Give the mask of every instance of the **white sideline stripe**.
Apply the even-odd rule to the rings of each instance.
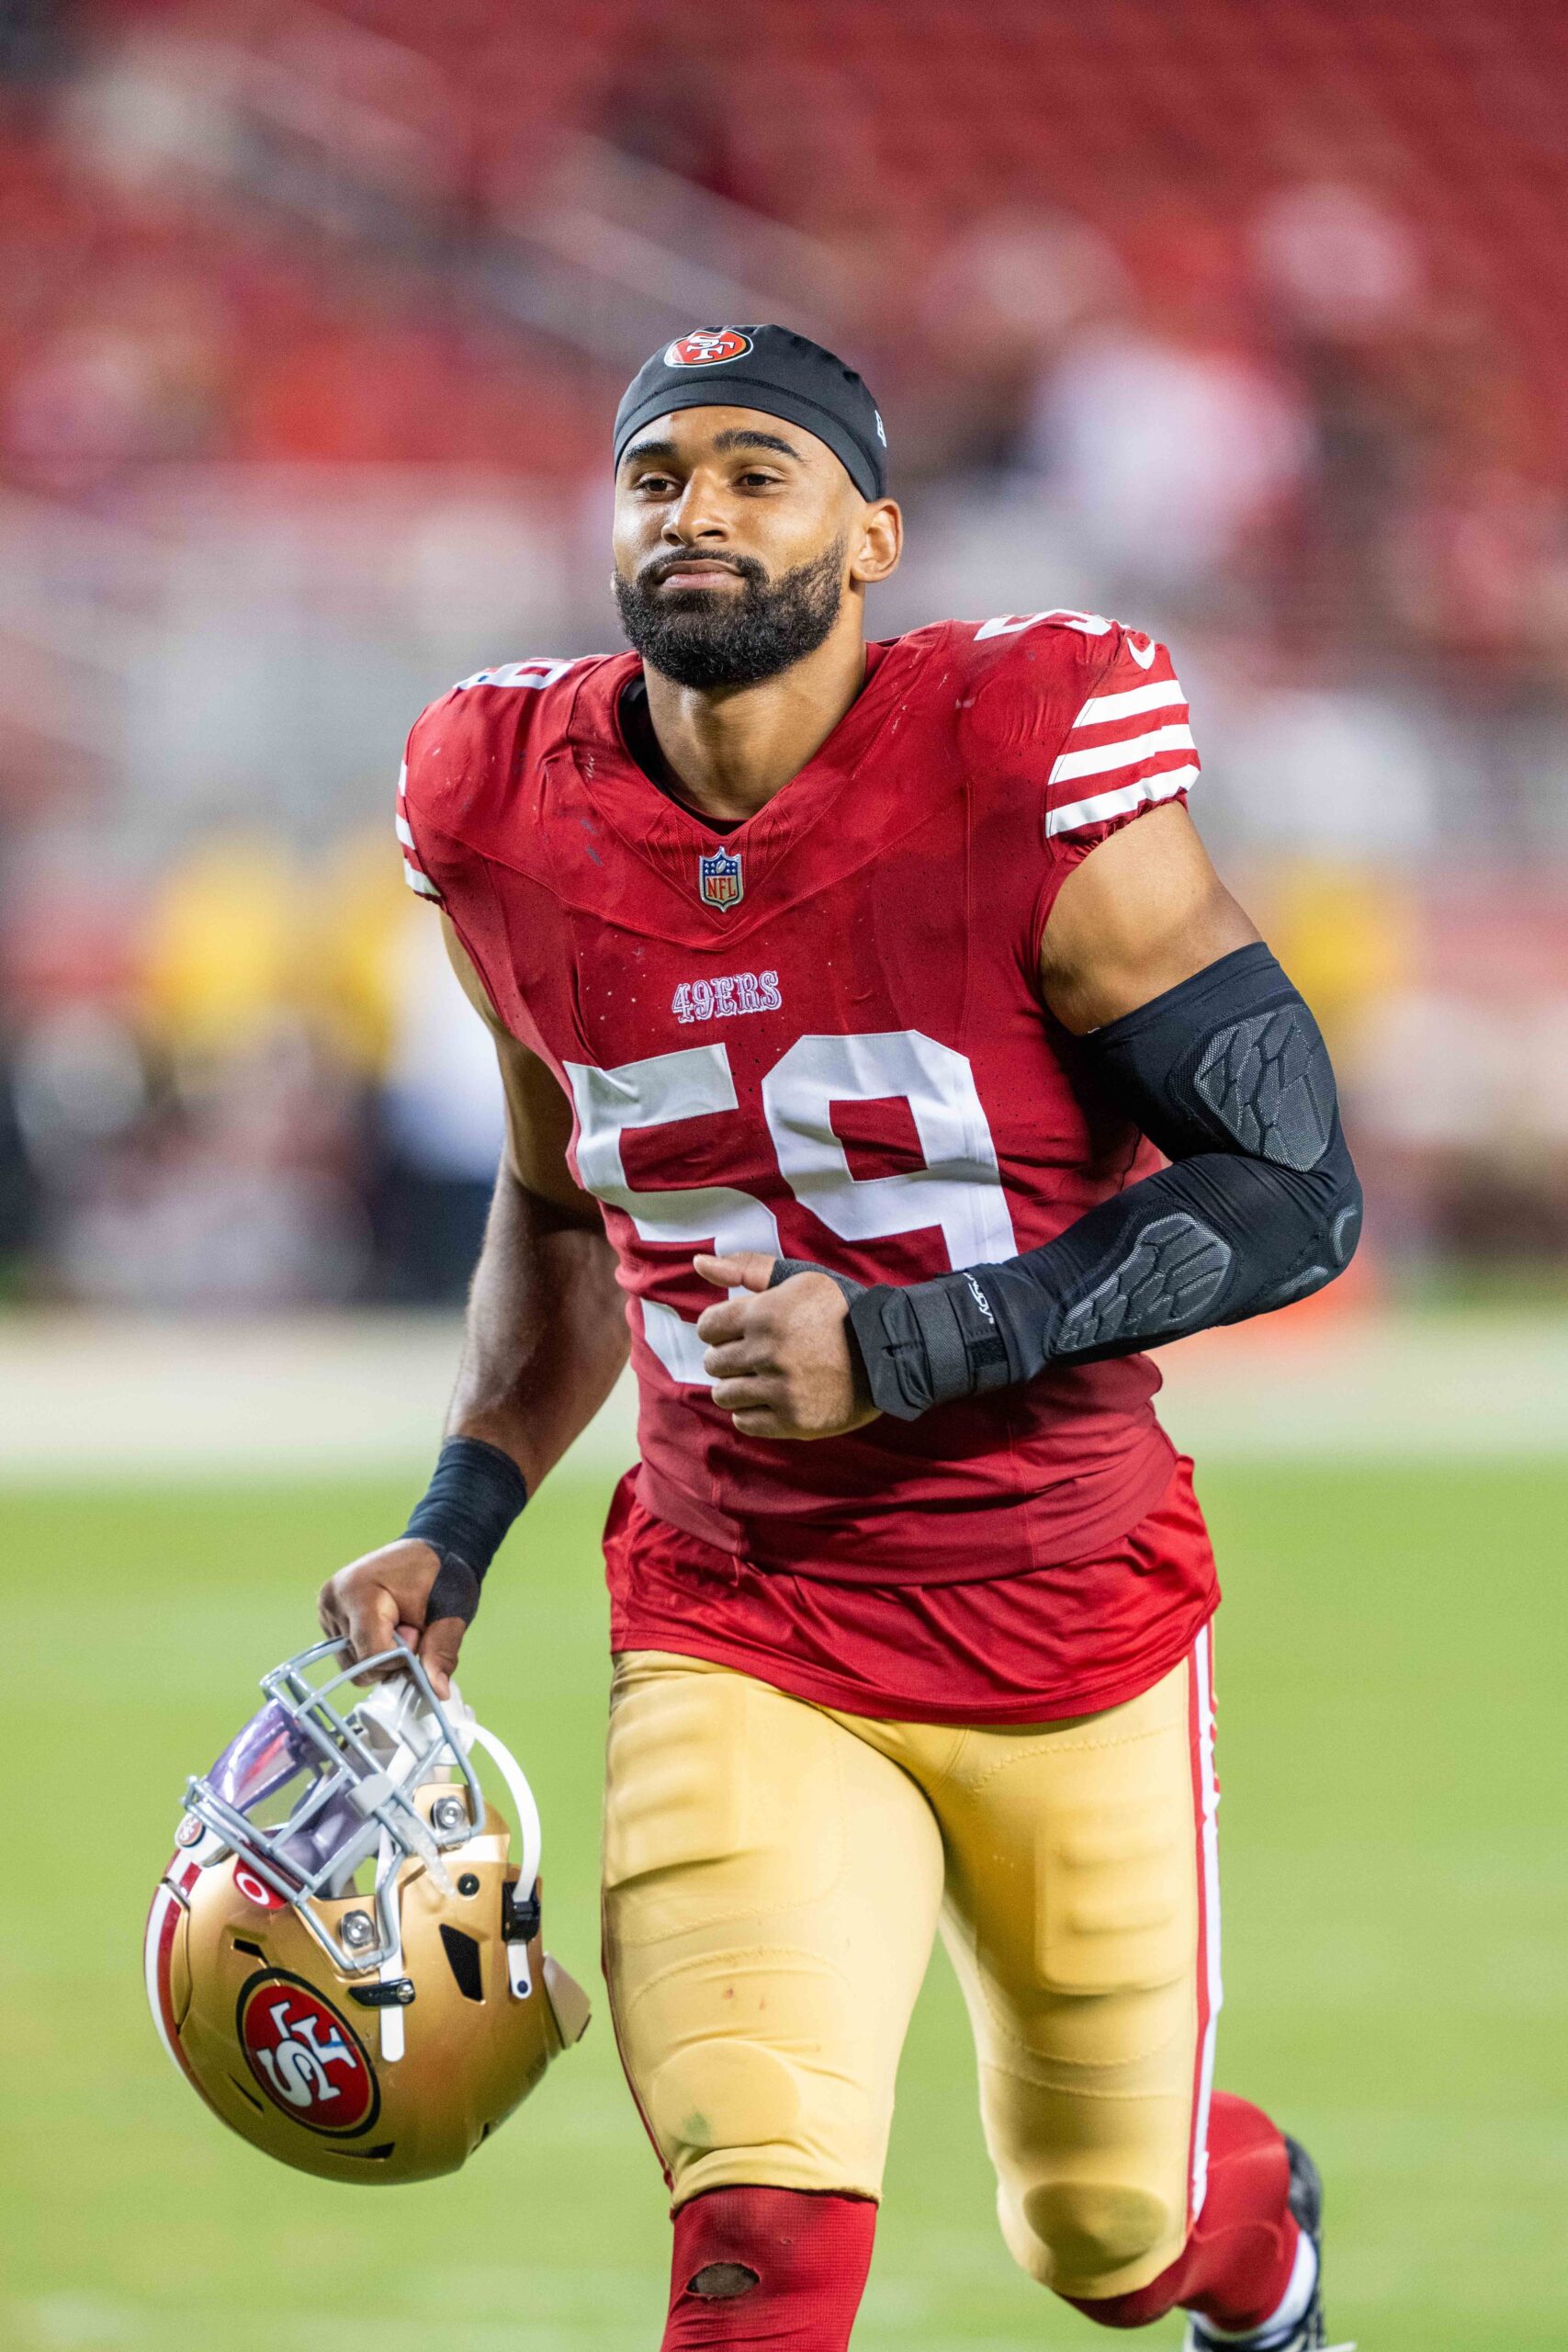
[[[410,887],[418,894],[430,899],[439,901],[440,893],[436,886],[405,858],[403,864],[404,876]]]
[[[395,828],[398,840],[407,848],[413,849],[417,846],[410,827],[405,818],[400,814],[395,820]]]
[[[1174,678],[1089,698],[1085,704],[1074,722],[1072,730],[1118,720],[1155,709],[1185,706],[1187,699],[1179,681]]]
[[[1208,2014],[1201,2062],[1194,2133],[1192,2213],[1195,2222],[1205,2199],[1208,2172],[1207,2134],[1212,2098],[1217,2024],[1224,1999],[1221,1966],[1221,1919],[1216,1819],[1218,1792],[1214,1769],[1211,1625],[1205,1627],[1194,1645],[1196,1700],[1199,1714],[1200,1792],[1201,1804],[1201,1846],[1207,1965]]]
[[[0,1317],[0,1498],[7,1487],[248,1477],[295,1479],[383,1472],[423,1477],[447,1406],[462,1341],[459,1318],[446,1312],[285,1313],[185,1320],[154,1311],[15,1310]],[[1568,1328],[1536,1316],[1347,1314],[1291,1339],[1270,1336],[1275,1317],[1182,1342],[1164,1352],[1160,1418],[1179,1450],[1210,1464],[1519,1465],[1562,1461],[1562,1396],[1568,1392]],[[629,1373],[556,1476],[609,1483],[637,1459],[635,1385]]]
[[[1046,812],[1045,832],[1048,838],[1126,813],[1142,803],[1162,801],[1190,786],[1201,772],[1194,763]]]
[[[1143,761],[1169,752],[1192,751],[1196,748],[1190,729],[1186,723],[1142,729],[1136,734],[1113,742],[1062,753],[1055,762],[1048,782],[1053,785],[1134,765]]]

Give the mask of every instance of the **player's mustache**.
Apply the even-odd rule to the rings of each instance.
[[[650,560],[637,575],[638,587],[652,587],[693,566],[719,564],[734,571],[751,586],[762,586],[768,583],[767,569],[757,559],[733,554],[705,553],[688,550],[657,557]]]

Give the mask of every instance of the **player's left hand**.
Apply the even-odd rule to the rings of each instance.
[[[808,1440],[841,1434],[878,1418],[846,1333],[848,1303],[836,1283],[824,1273],[804,1272],[769,1289],[775,1259],[765,1251],[695,1256],[695,1272],[718,1289],[742,1289],[749,1295],[708,1306],[695,1327],[705,1345],[705,1368],[714,1379],[713,1398],[742,1434],[771,1439]]]

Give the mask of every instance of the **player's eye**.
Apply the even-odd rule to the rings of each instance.
[[[637,476],[634,483],[634,488],[638,494],[652,496],[666,496],[679,489],[671,476],[650,472]]]
[[[779,474],[765,469],[749,469],[738,478],[740,486],[750,489],[761,488],[766,489],[777,485],[782,478]]]

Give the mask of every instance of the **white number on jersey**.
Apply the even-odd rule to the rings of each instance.
[[[976,632],[976,641],[979,642],[1012,634],[1020,634],[1044,621],[1054,621],[1087,636],[1100,637],[1108,633],[1116,624],[1103,616],[1063,608],[1054,608],[1022,616],[1003,616],[991,618],[979,625]]]
[[[764,1114],[782,1174],[799,1202],[833,1232],[855,1243],[940,1227],[952,1267],[998,1261],[1015,1254],[1016,1244],[992,1138],[967,1057],[916,1030],[857,1035],[801,1037],[761,1082]],[[625,1131],[739,1109],[727,1048],[718,1044],[652,1057],[610,1069],[566,1063],[578,1118],[576,1171],[583,1188],[627,1215],[643,1239],[692,1249],[781,1250],[775,1218],[766,1205],[743,1191],[719,1186],[642,1192],[627,1182],[620,1142]],[[906,1100],[927,1164],[909,1172],[856,1179],[829,1119],[833,1101]],[[657,1301],[642,1301],[644,1337],[673,1380],[710,1386],[694,1323]]]

